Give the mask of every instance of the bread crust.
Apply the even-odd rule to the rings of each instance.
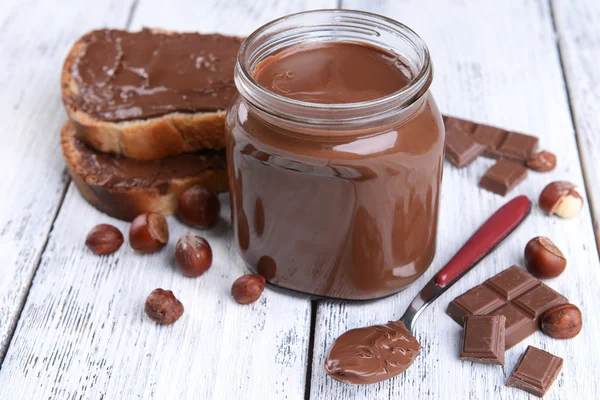
[[[178,198],[185,190],[194,185],[199,184],[214,192],[228,191],[228,181],[226,169],[214,169],[205,171],[196,176],[170,180],[168,186],[132,187],[107,187],[97,184],[99,178],[91,174],[83,168],[81,161],[82,154],[77,149],[75,145],[75,133],[73,124],[66,122],[61,131],[61,145],[68,172],[80,193],[89,203],[102,212],[119,219],[130,221],[140,214],[147,212],[158,212],[167,215],[176,213]]]
[[[137,160],[153,160],[178,155],[185,152],[192,152],[204,149],[221,150],[225,148],[225,121],[226,111],[188,113],[174,112],[160,117],[118,122],[102,121],[83,111],[75,108],[69,100],[79,95],[79,88],[71,72],[73,64],[80,53],[85,50],[86,44],[81,37],[73,46],[69,52],[64,63],[61,74],[61,94],[69,119],[73,121],[78,138],[91,147],[101,152],[117,154]],[[152,30],[156,33],[169,33],[168,31]]]

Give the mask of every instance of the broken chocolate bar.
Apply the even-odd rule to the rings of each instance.
[[[488,125],[448,116],[444,116],[446,132],[459,129],[472,135],[475,140],[486,147],[484,154],[487,157],[497,159],[501,158],[511,160],[523,164],[535,153],[538,147],[539,139],[534,136],[516,132],[508,131],[504,129]]]
[[[543,397],[549,389],[559,374],[563,364],[563,359],[545,351],[539,349],[529,345],[526,350],[522,355],[519,360],[516,367],[506,383],[507,386],[518,388],[539,397]]]
[[[462,346],[460,356],[461,359],[490,364],[504,365],[505,341],[505,324],[506,318],[501,315],[465,315]]]
[[[506,317],[505,330],[505,348],[509,349],[538,330],[542,314],[547,310],[555,305],[568,303],[567,299],[522,269],[516,266],[512,266],[481,284],[473,288],[449,303],[446,313],[459,324],[463,325],[463,318],[467,315],[502,315]]]
[[[504,196],[527,177],[527,169],[521,165],[511,161],[500,159],[495,165],[488,169],[479,182],[480,187],[494,193]]]

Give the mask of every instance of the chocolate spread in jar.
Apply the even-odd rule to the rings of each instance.
[[[235,102],[228,115],[228,164],[232,197],[232,220],[238,248],[244,261],[275,285],[308,293],[344,299],[373,299],[397,292],[418,278],[427,268],[434,258],[439,190],[443,159],[443,126],[440,114],[430,94],[425,93],[406,108],[389,117],[372,123],[352,124],[342,129],[335,126],[303,126],[257,111],[243,101]],[[376,47],[351,42],[329,42],[296,45],[259,61],[251,74],[261,86],[281,96],[312,103],[333,104],[365,102],[391,94],[409,85],[414,76],[406,60]]]
[[[187,113],[223,110],[228,106],[236,92],[233,75],[237,52],[242,40],[238,38],[214,34],[182,33],[155,31],[147,29],[137,32],[129,32],[121,30],[104,29],[90,32],[82,38],[83,50],[73,58],[70,71],[77,86],[76,95],[66,98],[66,103],[101,120],[108,121],[121,121],[161,116],[173,112],[183,112]]]
[[[421,346],[413,335],[408,331],[403,322],[390,322],[385,325],[376,325],[368,327],[353,329],[344,333],[334,342],[325,362],[325,369],[329,375],[338,380],[354,384],[371,384],[391,378],[401,373],[410,367],[419,353]]]

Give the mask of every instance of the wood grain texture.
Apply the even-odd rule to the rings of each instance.
[[[62,1],[60,13],[50,1],[3,1],[0,11],[0,117],[2,124],[0,139],[0,158],[2,162],[2,175],[0,181],[0,255],[2,262],[0,269],[0,363],[8,345],[31,283],[50,229],[68,182],[60,152],[58,129],[66,117],[60,98],[59,76],[64,56],[76,38],[94,26],[110,24],[123,27],[128,14],[130,1],[112,0],[96,1],[90,5],[79,1]]]
[[[600,247],[600,164],[598,160],[600,156],[600,94],[598,90],[600,83],[600,70],[597,65],[600,60],[600,32],[597,22],[600,18],[600,2],[596,0],[581,0],[572,2],[559,0],[552,2],[553,14],[569,93],[578,140],[581,161],[583,166],[586,183],[588,187],[598,246]]]
[[[94,256],[83,244],[87,232],[98,223],[113,223],[127,236],[129,224],[105,216],[92,209],[71,186],[57,219],[0,376],[0,399],[70,398],[155,399],[303,398],[310,322],[310,305],[308,301],[266,290],[258,303],[246,306],[238,305],[230,295],[231,283],[246,270],[232,242],[227,194],[222,197],[223,219],[215,228],[201,233],[213,247],[213,265],[209,271],[198,279],[186,278],[174,269],[174,250],[176,241],[188,229],[174,218],[169,218],[171,240],[167,247],[152,255],[138,255],[129,247],[128,240],[116,254],[105,257]],[[157,287],[172,290],[186,308],[182,318],[171,326],[159,326],[148,319],[143,312],[146,296]]]
[[[84,237],[95,224],[108,222],[117,226],[127,235],[128,224],[102,215],[87,204],[71,185],[55,223],[15,334],[0,373],[0,399],[70,398],[155,399],[300,399],[304,398],[311,314],[310,301],[277,293],[268,289],[257,303],[247,306],[237,305],[230,296],[231,283],[246,270],[232,243],[227,195],[223,197],[222,220],[215,229],[203,233],[213,248],[213,267],[199,279],[188,279],[173,269],[174,248],[176,241],[187,229],[174,218],[169,219],[172,239],[167,247],[157,254],[145,256],[134,253],[126,243],[116,254],[106,257],[95,257],[84,245]],[[246,2],[194,1],[163,2],[140,0],[131,27],[152,26],[183,30],[217,31],[245,36],[262,23],[284,14],[308,8],[321,8],[333,3],[329,1],[292,1],[280,6],[271,1],[247,6]],[[184,304],[186,311],[180,321],[169,327],[157,326],[144,315],[143,306],[146,296],[156,287],[171,289]],[[66,50],[77,35],[65,37],[57,33],[65,43],[65,51],[46,66],[57,71],[51,81],[57,88],[50,98],[60,110],[58,74]],[[58,139],[58,123],[64,114],[61,110],[51,133]],[[117,23],[110,19],[96,24],[113,26]],[[56,167],[60,170],[63,164],[57,160]]]
[[[540,0],[439,0],[389,0],[385,1],[347,0],[343,7],[365,9],[398,19],[416,30],[429,46],[433,57],[435,76],[432,90],[443,112],[539,135],[541,147],[559,154],[559,166],[554,172],[543,174],[530,172],[529,178],[505,199],[477,188],[477,182],[492,161],[483,159],[460,171],[446,164],[442,193],[438,252],[430,270],[413,285],[397,296],[366,304],[326,301],[318,303],[311,387],[311,399],[381,399],[396,398],[419,399],[529,399],[529,394],[504,385],[520,355],[530,343],[565,358],[564,369],[546,399],[596,398],[600,386],[593,371],[599,369],[598,358],[589,354],[600,345],[600,322],[595,316],[600,305],[597,289],[600,282],[600,270],[589,209],[585,208],[578,218],[567,220],[545,217],[536,206],[528,220],[495,251],[425,311],[416,325],[415,332],[424,348],[412,368],[395,379],[372,386],[352,386],[335,381],[325,374],[323,364],[327,351],[336,337],[348,329],[399,319],[417,292],[443,265],[485,219],[507,200],[521,193],[535,200],[542,189],[551,180],[567,179],[584,186],[548,2]],[[577,338],[565,341],[553,340],[539,332],[507,352],[505,368],[460,361],[458,357],[461,328],[444,313],[448,302],[485,279],[514,264],[522,265],[522,253],[527,240],[542,234],[551,237],[567,255],[568,267],[563,275],[546,283],[582,308],[585,328]]]

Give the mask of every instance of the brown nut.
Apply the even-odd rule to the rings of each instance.
[[[526,162],[526,166],[531,169],[535,171],[542,172],[548,172],[554,170],[556,166],[557,162],[556,156],[554,154],[547,151],[541,151],[531,156]]]
[[[582,208],[584,203],[583,197],[575,190],[575,185],[569,182],[563,181],[559,181],[557,182],[553,182],[546,186],[541,193],[539,199],[540,208],[549,215],[555,214],[560,217],[565,218],[571,218],[576,216]]]
[[[175,255],[177,268],[185,275],[189,277],[198,277],[205,273],[210,267],[212,263],[212,251],[208,242],[203,238],[198,235],[188,232],[187,232],[177,242]]]
[[[168,241],[169,237],[168,225],[165,216],[159,213],[146,213],[138,216],[134,219],[131,225],[129,235],[130,246],[135,250],[142,253],[152,253],[157,251],[164,247]]]
[[[186,190],[180,197],[178,201],[178,209],[177,214],[180,220],[186,224],[195,227],[206,229],[212,227],[218,222],[220,214],[220,203],[217,196],[200,185],[195,185]]]
[[[184,308],[182,304],[174,295],[172,291],[158,288],[150,293],[146,300],[145,307],[145,312],[150,319],[160,324],[167,325],[173,324],[175,322],[181,317],[184,311]]]
[[[582,330],[582,314],[579,308],[572,304],[564,304],[552,307],[544,313],[541,320],[541,324],[543,332],[552,337],[558,339],[567,339],[575,337]]]
[[[524,253],[525,264],[528,270],[533,274],[544,279],[554,278],[558,276],[565,270],[567,262],[564,255],[548,237],[540,236],[530,240],[526,245]]]
[[[108,224],[101,224],[94,227],[87,235],[85,243],[90,250],[97,255],[105,255],[114,253],[120,248],[124,241],[124,237],[118,228]]]
[[[233,297],[239,304],[249,304],[254,302],[259,299],[264,289],[266,281],[264,277],[260,275],[248,274],[239,278],[233,283],[231,291]]]

